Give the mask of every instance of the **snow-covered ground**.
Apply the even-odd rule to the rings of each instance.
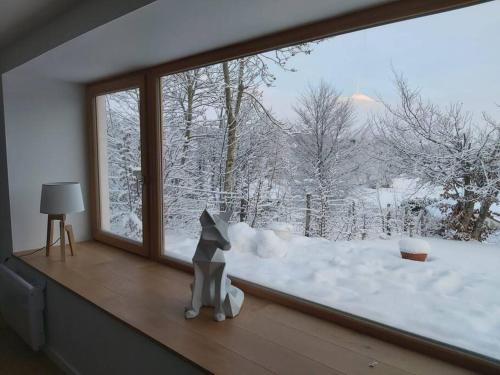
[[[408,331],[500,359],[500,246],[438,239],[425,238],[431,245],[428,261],[423,263],[401,259],[398,247],[399,237],[387,240],[380,239],[334,242],[323,239],[294,236],[287,240],[278,237],[272,231],[251,229],[246,223],[237,223],[229,227],[232,250],[225,254],[230,274],[288,293]],[[170,231],[166,235],[167,255],[190,261],[197,245],[197,239],[185,236]]]

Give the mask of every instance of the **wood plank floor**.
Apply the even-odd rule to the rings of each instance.
[[[0,374],[11,375],[25,375],[29,374],[44,375],[65,375],[43,352],[35,352],[18,336],[16,332],[9,327],[0,314]]]
[[[62,285],[139,331],[211,372],[219,374],[355,374],[471,374],[468,371],[327,322],[246,294],[242,312],[237,318],[219,323],[213,321],[211,309],[204,309],[196,320],[184,320],[183,313],[190,297],[190,284],[192,276],[183,272],[96,242],[91,241],[78,244],[76,257],[67,256],[65,264],[59,260],[59,251],[54,250],[49,258],[41,252],[21,258],[27,263]]]

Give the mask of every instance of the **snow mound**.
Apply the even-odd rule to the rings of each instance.
[[[229,226],[228,233],[232,245],[232,249],[238,252],[251,253],[261,258],[277,258],[284,257],[288,251],[285,242],[271,230],[259,230],[252,228],[247,223],[240,222]]]
[[[424,240],[420,239],[412,238],[404,238],[399,241],[399,250],[408,253],[418,254],[416,253],[429,253],[430,249],[430,246],[428,242]]]
[[[238,252],[251,253],[257,253],[257,245],[255,241],[255,229],[251,228],[247,223],[241,222],[239,223],[229,225],[228,229],[228,233],[231,244],[231,249]]]
[[[284,243],[282,239],[275,234],[272,230],[258,230],[255,237],[257,244],[257,255],[263,258],[267,258],[284,257],[286,254],[286,248]]]
[[[268,228],[274,232],[277,236],[284,240],[288,240],[290,239],[292,235],[293,227],[292,225],[288,223],[278,222],[274,222],[270,224],[269,224]]]

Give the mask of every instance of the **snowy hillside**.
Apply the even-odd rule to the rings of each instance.
[[[500,246],[438,239],[426,238],[431,247],[429,259],[424,263],[401,259],[398,247],[399,237],[388,240],[346,241],[333,242],[325,239],[294,236],[289,240],[282,240],[271,231],[253,229],[243,222],[230,226],[229,232],[233,248],[225,254],[230,274],[322,304],[418,334],[500,359],[500,271]],[[197,245],[197,239],[183,237],[168,231],[168,255],[190,261]]]
[[[391,179],[391,187],[370,188],[365,186],[357,189],[351,194],[351,198],[364,202],[364,207],[378,207],[382,210],[392,207],[391,210],[400,207],[404,207],[405,203],[412,200],[423,200],[428,202],[425,208],[425,213],[435,220],[442,220],[446,218],[439,208],[441,204],[455,205],[456,201],[452,199],[446,199],[442,198],[443,190],[441,186],[419,186],[418,179],[400,177]],[[492,217],[498,222],[497,225],[500,229],[500,203],[496,202],[491,205],[490,210]],[[486,243],[495,243],[500,244],[500,233],[497,231],[486,238]],[[477,201],[474,205],[475,210],[480,210],[480,205]]]
[[[432,199],[438,199],[443,190],[439,187],[430,187],[420,188],[418,185],[418,180],[413,178],[393,178],[392,181],[391,187],[383,187],[376,189],[365,188],[357,189],[356,195],[364,198],[376,204],[380,203],[381,207],[386,207],[388,204],[392,206],[400,206],[405,200],[412,199],[421,199],[425,198]]]

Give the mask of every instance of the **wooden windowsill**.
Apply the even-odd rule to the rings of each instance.
[[[219,374],[366,374],[466,374],[470,372],[441,361],[416,353],[256,297],[246,294],[242,312],[237,318],[218,323],[212,320],[212,309],[204,309],[198,318],[186,321],[183,314],[190,297],[191,275],[175,269],[94,241],[78,243],[76,257],[67,256],[64,264],[60,259],[59,251],[56,247],[47,258],[42,251],[19,259],[26,263],[123,322],[194,363],[211,372]]]

